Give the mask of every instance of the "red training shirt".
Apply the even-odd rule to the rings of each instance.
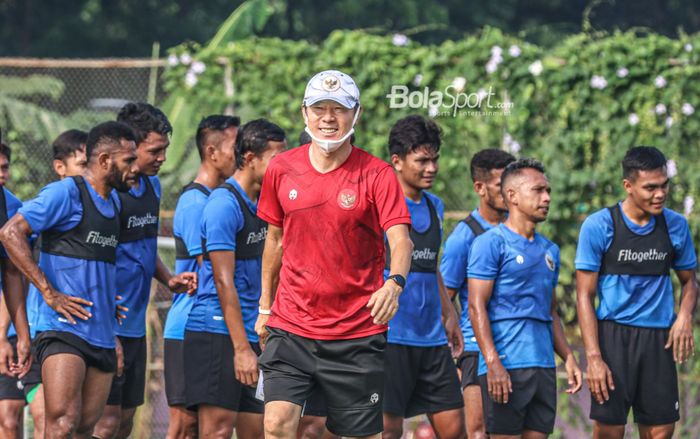
[[[369,336],[386,331],[386,325],[375,325],[366,305],[373,293],[383,285],[383,270],[385,262],[384,231],[397,224],[410,224],[410,216],[401,187],[389,164],[354,146],[348,159],[338,168],[323,175],[313,168],[309,156],[309,144],[281,153],[272,160],[266,172],[259,199],[257,213],[260,218],[275,226],[283,228],[283,254],[280,280],[268,325],[308,338],[324,340],[349,339]]]

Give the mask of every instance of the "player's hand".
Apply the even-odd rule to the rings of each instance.
[[[256,321],[254,329],[258,336],[259,340],[260,347],[264,350],[264,346],[266,342],[267,337],[269,336],[269,332],[266,325],[270,316],[265,314],[258,314],[258,317]]]
[[[685,363],[690,357],[694,355],[694,349],[693,326],[692,317],[686,313],[680,312],[670,330],[665,349],[673,348],[673,358],[676,363]]]
[[[593,397],[599,404],[603,404],[604,402],[609,400],[609,392],[615,389],[612,373],[607,365],[598,354],[588,359],[587,376],[588,384]]]
[[[508,403],[510,393],[512,393],[512,383],[509,374],[500,361],[501,360],[497,360],[491,365],[489,365],[487,373],[487,384],[489,396],[497,403],[505,404]]]
[[[197,286],[197,274],[194,272],[184,272],[177,275],[172,276],[168,282],[168,287],[171,291],[181,293],[186,293],[191,296],[196,292]]]
[[[31,339],[27,337],[18,337],[16,348],[17,354],[17,361],[12,363],[10,367],[10,372],[18,378],[23,378],[28,373],[32,363],[31,346]]]
[[[445,330],[449,346],[451,350],[453,359],[457,359],[464,352],[464,341],[462,332],[459,323],[459,319],[454,308],[450,306],[450,309],[446,311],[446,315],[444,323]]]
[[[82,305],[90,307],[94,305],[92,302],[82,298],[65,294],[51,288],[48,293],[43,296],[46,303],[55,311],[62,315],[72,324],[77,324],[73,316],[74,316],[82,320],[87,320],[92,317],[92,314],[85,308]]]
[[[371,309],[370,315],[374,318],[373,323],[381,325],[387,324],[396,313],[399,305],[398,299],[402,290],[401,287],[392,280],[387,280],[380,289],[373,293],[366,307]]]
[[[257,384],[259,374],[258,367],[258,357],[248,345],[239,349],[235,349],[234,358],[234,367],[236,379],[245,385],[253,387]]]
[[[0,374],[8,376],[14,377],[14,375],[10,369],[14,359],[14,352],[11,345],[9,341],[5,336],[0,339]]]
[[[120,337],[115,337],[115,350],[116,354],[117,366],[116,376],[119,377],[123,374],[124,364],[124,356],[123,347],[119,338]]]
[[[565,367],[567,374],[569,387],[566,389],[566,393],[571,394],[577,393],[581,389],[583,382],[582,372],[579,367],[572,352],[567,358],[565,362]]]
[[[116,308],[116,318],[118,322],[119,325],[122,325],[123,319],[124,321],[127,317],[126,313],[130,310],[126,307],[117,303]],[[116,299],[118,301],[122,299],[122,296],[118,295],[117,294]]]

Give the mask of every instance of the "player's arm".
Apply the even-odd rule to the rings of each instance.
[[[158,254],[156,257],[156,263],[155,267],[154,278],[169,288],[172,292],[194,294],[197,288],[197,274],[193,272],[185,272],[175,275],[172,274],[162,261]]]
[[[397,224],[388,228],[385,232],[389,246],[391,260],[390,271],[390,275],[398,274],[406,278],[410,269],[413,246],[409,233],[409,226],[405,224]],[[374,324],[386,324],[395,315],[398,310],[398,298],[403,289],[393,280],[387,279],[381,288],[372,294],[368,302],[367,307],[371,309],[370,313],[374,320]]]
[[[283,246],[283,228],[269,224],[263,250],[261,270],[261,296],[259,300],[259,307],[260,311],[255,326],[255,330],[259,337],[261,346],[264,346],[265,341],[269,333],[266,326],[275,297],[275,295],[279,281],[282,264]]]
[[[552,293],[552,301],[551,308],[553,339],[555,351],[564,362],[568,378],[569,387],[565,392],[571,394],[578,392],[582,386],[582,373],[578,365],[571,348],[567,341],[561,319],[557,311],[556,294],[556,288]]]
[[[442,311],[442,319],[448,340],[448,344],[452,351],[453,358],[457,358],[464,352],[464,342],[463,337],[459,323],[459,318],[445,286],[442,276],[439,270],[437,272],[438,287]]]
[[[676,319],[669,332],[669,336],[665,349],[673,349],[674,362],[681,363],[687,361],[694,352],[693,322],[694,314],[698,298],[698,288],[695,270],[679,270],[675,272],[681,284],[681,299],[678,313]]]
[[[86,321],[92,314],[80,305],[92,306],[93,303],[80,297],[70,296],[57,291],[50,283],[33,258],[27,237],[31,235],[32,229],[22,214],[18,213],[11,218],[0,230],[0,239],[8,254],[11,261],[38,289],[47,305],[65,317],[70,323],[75,324],[74,316]],[[21,311],[25,301],[24,289],[13,289],[6,291],[7,304],[11,317],[18,315]],[[28,330],[28,325],[25,329],[18,327],[24,323],[19,319],[13,322],[19,331]],[[26,325],[26,310],[23,318]]]
[[[31,365],[31,342],[26,310],[26,297],[28,285],[20,272],[12,261],[7,258],[0,259],[0,266],[2,270],[2,282],[4,291],[7,295],[7,300],[12,301],[12,309],[15,309],[14,314],[9,313],[10,306],[6,304],[3,305],[3,314],[7,312],[7,317],[3,316],[3,320],[8,319],[12,319],[15,323],[15,328],[17,335],[17,354],[18,362],[11,364],[12,372],[21,378],[28,372]],[[18,304],[13,302],[18,300]]]
[[[476,339],[488,369],[487,374],[488,393],[492,399],[498,403],[507,403],[512,389],[512,385],[509,374],[502,364],[494,342],[487,307],[493,291],[494,280],[468,278],[468,307],[469,317],[473,327]]]
[[[594,300],[596,295],[599,273],[594,271],[576,270],[577,313],[587,360],[587,380],[593,396],[598,403],[602,404],[609,399],[609,391],[615,389],[611,370],[603,360],[601,354],[598,333],[598,322],[594,308]]]
[[[11,321],[9,313],[4,300],[4,293],[0,297],[0,374],[8,376],[14,376],[10,371],[10,368],[14,360],[14,353],[7,336]]]
[[[239,297],[234,283],[235,261],[235,253],[231,251],[220,250],[208,252],[210,260],[217,293],[224,318],[234,349],[234,367],[236,379],[242,383],[251,386],[255,384],[258,378],[257,357],[250,346],[244,326]]]

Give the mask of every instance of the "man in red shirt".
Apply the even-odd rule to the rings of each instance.
[[[336,435],[348,437],[379,437],[382,430],[382,402],[387,323],[397,311],[399,297],[409,270],[413,246],[409,237],[410,215],[400,186],[390,165],[351,144],[350,139],[360,113],[359,92],[352,78],[342,72],[331,70],[316,74],[307,85],[301,110],[312,142],[276,156],[267,170],[258,205],[258,216],[269,223],[262,264],[262,292],[256,329],[265,348],[259,362],[264,376],[266,438],[294,438],[304,403],[315,387],[323,392],[327,405],[327,429]],[[384,233],[387,237],[391,254],[390,276],[384,282],[383,265],[385,260]]]

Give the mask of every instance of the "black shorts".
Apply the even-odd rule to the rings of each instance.
[[[184,362],[186,403],[187,409],[196,410],[198,405],[210,405],[237,412],[242,412],[262,414],[264,410],[264,403],[255,397],[256,389],[252,387],[244,385],[235,378],[234,359],[234,351],[230,336],[222,334],[204,332],[186,331],[184,342]],[[258,343],[251,343],[251,347],[257,355],[261,355]]]
[[[184,340],[172,339],[164,339],[164,372],[165,390],[168,406],[184,406],[186,403],[184,361]]]
[[[24,400],[23,383],[14,376],[0,375],[0,400]],[[15,358],[17,354],[16,352],[17,336],[8,337],[8,340],[11,345],[14,352]]]
[[[525,368],[508,370],[513,389],[507,404],[496,403],[488,394],[487,379],[486,375],[479,376],[482,394],[486,432],[490,434],[513,435],[521,435],[524,430],[530,430],[548,434],[553,432],[556,414],[556,377],[554,368]]]
[[[386,334],[382,333],[366,337],[344,340],[316,340],[303,337],[275,328],[268,328],[270,333],[260,360],[260,365],[264,375],[265,402],[286,401],[302,406],[316,388],[323,392],[326,403],[327,415],[326,426],[331,433],[342,436],[367,436],[379,433],[383,430],[384,357]]]
[[[467,387],[473,385],[479,385],[478,373],[479,355],[479,351],[465,351],[458,360],[457,366],[461,371],[461,389],[463,390]]]
[[[601,356],[612,372],[615,389],[609,392],[610,399],[601,405],[591,399],[591,409],[590,418],[605,424],[622,425],[626,423],[630,408],[633,408],[634,422],[645,425],[660,425],[673,423],[679,420],[679,395],[676,366],[673,359],[672,350],[664,349],[668,336],[669,329],[631,327],[608,321],[599,321],[598,326],[598,334]]]
[[[431,414],[464,407],[458,375],[448,346],[420,347],[388,343],[386,349],[385,363],[384,412],[391,415],[409,418],[423,414]]]
[[[123,372],[121,376],[114,377],[107,401],[107,405],[120,406],[124,408],[132,408],[140,406],[144,403],[144,397],[146,376],[147,356],[147,346],[146,337],[127,337],[119,336],[123,350],[124,360]]]
[[[114,348],[103,348],[92,345],[78,336],[69,332],[55,331],[47,331],[38,333],[35,339],[36,347],[36,358],[42,366],[44,362],[49,356],[56,354],[72,354],[80,357],[85,363],[88,368],[92,367],[108,373],[114,373],[117,368],[116,352]]]
[[[325,398],[320,388],[316,387],[306,401],[303,407],[303,411],[302,416],[306,416],[327,417],[327,412]]]

